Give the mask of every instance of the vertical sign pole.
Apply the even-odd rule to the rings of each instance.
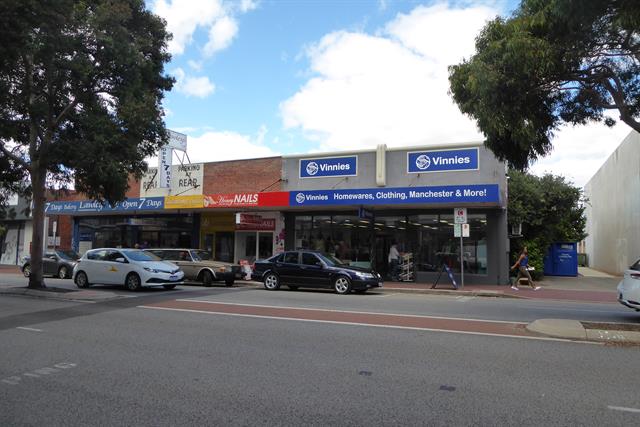
[[[461,231],[460,238],[460,252],[461,272],[461,288],[464,288],[464,259],[463,244],[463,240],[462,233]]]

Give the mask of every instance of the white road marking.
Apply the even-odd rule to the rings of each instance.
[[[400,329],[450,333],[472,335],[488,336],[525,339],[533,340],[563,342],[596,345],[605,345],[601,342],[578,341],[566,339],[542,337],[523,336],[465,331],[461,331],[433,328],[407,327],[408,326],[386,325],[372,324],[355,322],[333,321],[324,320],[292,318],[273,316],[256,315],[233,313],[213,312],[201,310],[185,309],[161,307],[143,306],[138,306],[138,308],[142,308],[169,311],[185,312],[214,315],[218,315],[255,318],[308,322],[317,323],[326,323],[330,324],[358,326]],[[415,317],[425,317],[423,316],[412,316]],[[513,322],[504,322],[508,324]]]
[[[483,322],[500,323],[526,325],[530,322],[505,321],[497,320],[475,319],[468,318],[446,317],[434,316],[416,315],[397,313],[391,313],[371,312],[359,311],[339,310],[319,308],[308,308],[285,306],[262,305],[224,302],[213,301],[194,299],[178,299],[175,301],[190,302],[195,302],[211,304],[216,304],[236,306],[282,309],[288,309],[314,311],[320,311],[340,313],[373,315],[388,316],[399,316],[417,318],[423,318],[447,320],[459,320],[477,322]]]
[[[607,406],[608,409],[613,410],[628,412],[636,413],[640,413],[640,409],[634,408],[625,407],[613,406]]]
[[[16,327],[16,329],[26,330],[27,331],[42,332],[42,330],[40,329],[25,327]]]
[[[65,362],[61,362],[56,364],[51,367],[46,367],[37,369],[31,372],[22,373],[22,374],[1,379],[0,382],[11,385],[18,385],[22,381],[22,377],[33,378],[39,378],[46,375],[57,373],[64,369],[68,369],[78,366],[74,363]]]

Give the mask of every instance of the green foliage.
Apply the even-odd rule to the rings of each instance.
[[[524,0],[510,19],[497,18],[487,24],[476,39],[476,54],[469,59],[449,68],[450,93],[462,112],[475,119],[486,138],[486,144],[500,159],[509,161],[511,167],[526,169],[530,162],[551,152],[554,132],[564,123],[578,125],[593,121],[602,121],[611,126],[616,122],[603,114],[608,110],[618,110],[620,119],[640,133],[640,2],[636,0]]]
[[[517,171],[509,170],[508,207],[509,228],[514,224],[522,223],[522,239],[512,239],[511,256],[514,263],[523,246],[527,246],[530,256],[530,264],[536,268],[536,272],[543,272],[543,258],[551,244],[555,242],[575,242],[583,240],[586,236],[585,230],[586,220],[584,213],[586,201],[581,190],[566,181],[564,177],[547,174],[541,177]]]
[[[164,65],[170,58],[166,48],[169,37],[163,20],[146,9],[144,0],[10,0],[0,2],[0,189],[11,191],[20,186],[20,194],[31,194],[33,202],[33,248],[42,248],[45,194],[46,187],[64,188],[73,182],[76,189],[91,198],[113,202],[124,199],[130,175],[140,177],[146,169],[145,158],[156,152],[168,139],[163,120],[162,100],[165,92],[172,88],[173,79],[164,74]],[[32,273],[29,279],[29,287],[43,287],[40,250],[32,250]]]
[[[0,133],[0,186],[7,188],[31,175],[31,185],[35,175],[46,175],[46,181],[64,185],[74,181],[76,189],[96,198],[116,201],[124,198],[129,174],[140,175],[146,168],[144,158],[154,153],[167,139],[162,117],[161,103],[164,91],[172,89],[173,80],[163,74],[164,63],[170,59],[166,49],[167,35],[164,21],[146,10],[144,0],[105,0],[91,1],[69,0],[25,0],[1,2],[0,7]]]

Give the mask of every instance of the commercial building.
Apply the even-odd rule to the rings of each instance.
[[[209,250],[215,258],[232,262],[250,262],[287,249],[310,248],[334,254],[346,263],[373,267],[386,274],[390,246],[395,243],[410,265],[412,280],[433,281],[444,264],[455,272],[460,272],[460,238],[454,236],[454,208],[466,208],[469,236],[463,239],[463,263],[466,283],[504,284],[508,281],[507,195],[505,165],[481,144],[467,144],[389,149],[383,145],[371,150],[291,156],[174,166],[170,175],[171,185],[165,189],[157,185],[154,169],[132,187],[127,200],[113,207],[86,200],[52,201],[47,208],[47,215],[67,215],[72,225],[72,246],[81,253],[91,247],[108,246],[200,247]]]
[[[587,219],[586,228],[588,235],[585,240],[584,250],[586,251],[589,266],[598,270],[617,275],[621,274],[640,257],[640,134],[633,130],[622,142],[585,186],[584,190],[587,200],[585,214]]]

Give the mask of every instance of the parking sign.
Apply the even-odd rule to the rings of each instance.
[[[467,223],[467,208],[455,208],[454,211],[454,223],[457,224],[462,224]]]

